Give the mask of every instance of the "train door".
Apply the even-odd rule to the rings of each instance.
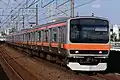
[[[27,40],[27,44],[29,48],[30,42],[30,33],[26,33],[28,34]]]
[[[56,28],[52,28],[52,33],[51,42],[51,46],[52,52],[57,53],[58,53],[58,48],[57,50],[58,42],[58,27],[54,27]]]
[[[51,53],[52,49],[51,45],[52,39],[52,28],[50,28],[49,31],[49,50]]]
[[[41,48],[43,51],[43,47],[44,37],[44,30],[41,30]]]
[[[62,53],[63,44],[65,43],[65,37],[66,27],[64,26],[62,26],[58,28],[58,53]]]

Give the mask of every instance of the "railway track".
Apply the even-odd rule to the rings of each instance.
[[[10,68],[18,80],[38,80],[35,76],[30,73],[22,66],[13,59],[18,57],[14,57],[14,58],[10,56],[6,53],[9,53],[4,49],[1,47],[0,48],[0,52],[2,60],[5,62],[6,66],[8,66],[8,68]],[[11,75],[11,77],[12,77],[12,76]],[[12,78],[12,80],[13,80],[13,79]]]
[[[1,61],[5,63],[1,63],[2,65],[9,78],[9,79],[13,80],[17,79],[15,80],[23,80],[23,78],[18,74],[20,73],[17,73],[15,69],[8,63],[4,56],[1,55]],[[1,51],[0,49],[0,53],[3,53]],[[4,65],[5,66],[3,66],[3,65]]]
[[[4,49],[1,45],[0,47],[0,53],[2,60],[5,60],[3,61],[7,63],[5,64],[11,66],[7,68],[12,68],[12,69],[14,73],[15,76],[16,74],[16,78],[19,78],[17,79],[10,79],[13,80],[38,80],[36,79],[43,80],[120,80],[120,75],[113,73],[109,74],[111,73],[103,73],[105,74],[99,73],[99,72],[95,74],[92,74],[88,75],[90,74],[83,72],[85,73],[80,72],[77,74],[74,72],[65,67],[55,64],[45,60],[41,59],[37,57],[29,57],[30,60],[32,64],[30,67],[29,63],[27,67],[27,65],[25,66],[21,65],[22,63],[22,59],[20,63],[16,60],[19,59],[20,59],[28,55],[24,54],[21,55],[23,56],[19,56],[15,57],[10,55],[9,53],[12,53],[9,51],[8,53],[7,49]],[[30,69],[34,69],[30,71],[32,71],[35,70],[33,71],[37,70],[36,71],[35,73],[33,72],[34,74],[36,73],[40,75],[40,77],[41,75],[43,79],[38,78],[28,71],[25,67],[26,67]],[[35,65],[34,68],[30,68],[31,66]],[[37,64],[39,66],[36,66],[36,62]],[[21,51],[20,53],[22,53]]]
[[[111,75],[108,74],[112,72],[108,71],[103,73],[99,72],[90,72],[90,76],[89,73],[83,73],[82,75],[84,76],[81,77],[81,72],[79,72],[77,73],[78,77],[74,79],[77,80],[83,80],[81,79],[88,80],[120,80],[120,75],[116,75],[116,73],[112,73]],[[64,67],[60,65],[58,66],[60,66],[64,68],[64,70],[71,72],[65,65]],[[38,57],[33,57],[35,60],[39,62],[40,61],[42,60]],[[52,65],[57,63],[52,62],[53,64]],[[47,61],[49,61],[48,59]],[[26,54],[26,53],[25,52],[25,54]],[[44,59],[44,61],[45,61],[45,60]],[[51,62],[51,61],[50,60],[50,62]],[[75,73],[76,75],[76,72]],[[94,73],[96,74],[93,74]],[[80,77],[79,78],[79,76],[80,76]]]

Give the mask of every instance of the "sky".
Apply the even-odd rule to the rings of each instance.
[[[77,10],[79,13],[79,15],[91,15],[91,13],[93,13],[97,16],[100,16],[108,18],[111,22],[113,24],[120,24],[120,0],[98,0],[96,1],[91,3],[87,5],[85,5],[77,9]],[[77,0],[76,3],[76,4],[81,2],[81,4],[83,0]]]
[[[83,6],[78,7],[80,8],[75,8],[75,15],[76,15],[78,11],[78,14],[81,16],[87,16],[92,15],[93,12],[95,15],[96,16],[104,17],[108,19],[111,23],[112,24],[120,24],[120,0],[97,0],[95,1],[90,3]],[[65,9],[69,9],[70,7],[70,3],[66,4],[61,7],[57,8],[59,9],[55,11],[54,9],[55,7],[55,3],[54,1],[57,1],[55,0],[42,0],[43,1],[43,5],[47,4],[48,2],[53,1],[51,4],[44,8],[41,8],[41,0],[40,0],[39,1],[37,4],[38,4],[39,11],[38,9],[39,13],[38,11],[39,15],[39,22],[40,24],[44,22],[40,21],[40,20],[45,18],[45,16],[50,16],[50,15],[55,13],[56,11],[59,12],[60,12],[60,10],[64,11]],[[15,7],[20,4],[24,4],[26,1],[30,1],[28,2],[28,6],[31,2],[35,1],[34,0],[0,0],[0,14],[2,15],[3,12],[4,16],[6,14],[7,15],[11,14],[9,13],[12,9],[13,10],[12,14],[16,13],[14,12],[18,10],[18,8],[23,7],[23,5],[21,5],[16,8]],[[89,1],[92,1],[90,0],[75,0],[75,6],[85,3]],[[61,4],[66,1],[68,0],[58,0],[57,3],[58,3],[57,5]],[[4,19],[7,20],[5,16],[3,18],[3,16],[0,16],[1,21],[4,21]],[[69,11],[64,14],[60,16],[66,16],[67,14],[70,15],[69,13],[71,11]],[[35,21],[35,16],[34,19],[30,21]],[[50,8],[53,11],[51,12],[50,13]],[[26,21],[28,17],[25,17],[25,19]],[[49,14],[47,14],[45,13],[49,12]],[[35,0],[36,1],[37,1],[39,0]],[[53,18],[55,18],[54,16]],[[45,23],[45,20],[44,21]]]

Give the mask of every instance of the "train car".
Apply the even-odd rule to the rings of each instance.
[[[29,49],[33,51],[37,51],[34,54],[38,55],[36,56],[44,57],[55,60],[55,61],[60,60],[66,64],[70,69],[78,71],[102,71],[106,70],[107,66],[107,60],[110,50],[109,31],[109,21],[106,19],[101,17],[91,16],[79,16],[81,17],[67,18],[60,18],[56,19],[52,22],[46,24],[33,26],[35,27],[34,28],[23,30],[19,33],[14,33],[10,35],[7,36],[7,42],[11,43],[20,47],[24,47],[25,49]]]

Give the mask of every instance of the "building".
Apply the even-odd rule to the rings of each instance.
[[[115,34],[114,35],[118,41],[119,39],[120,41],[120,25],[113,25],[110,30],[110,35],[111,35]]]

